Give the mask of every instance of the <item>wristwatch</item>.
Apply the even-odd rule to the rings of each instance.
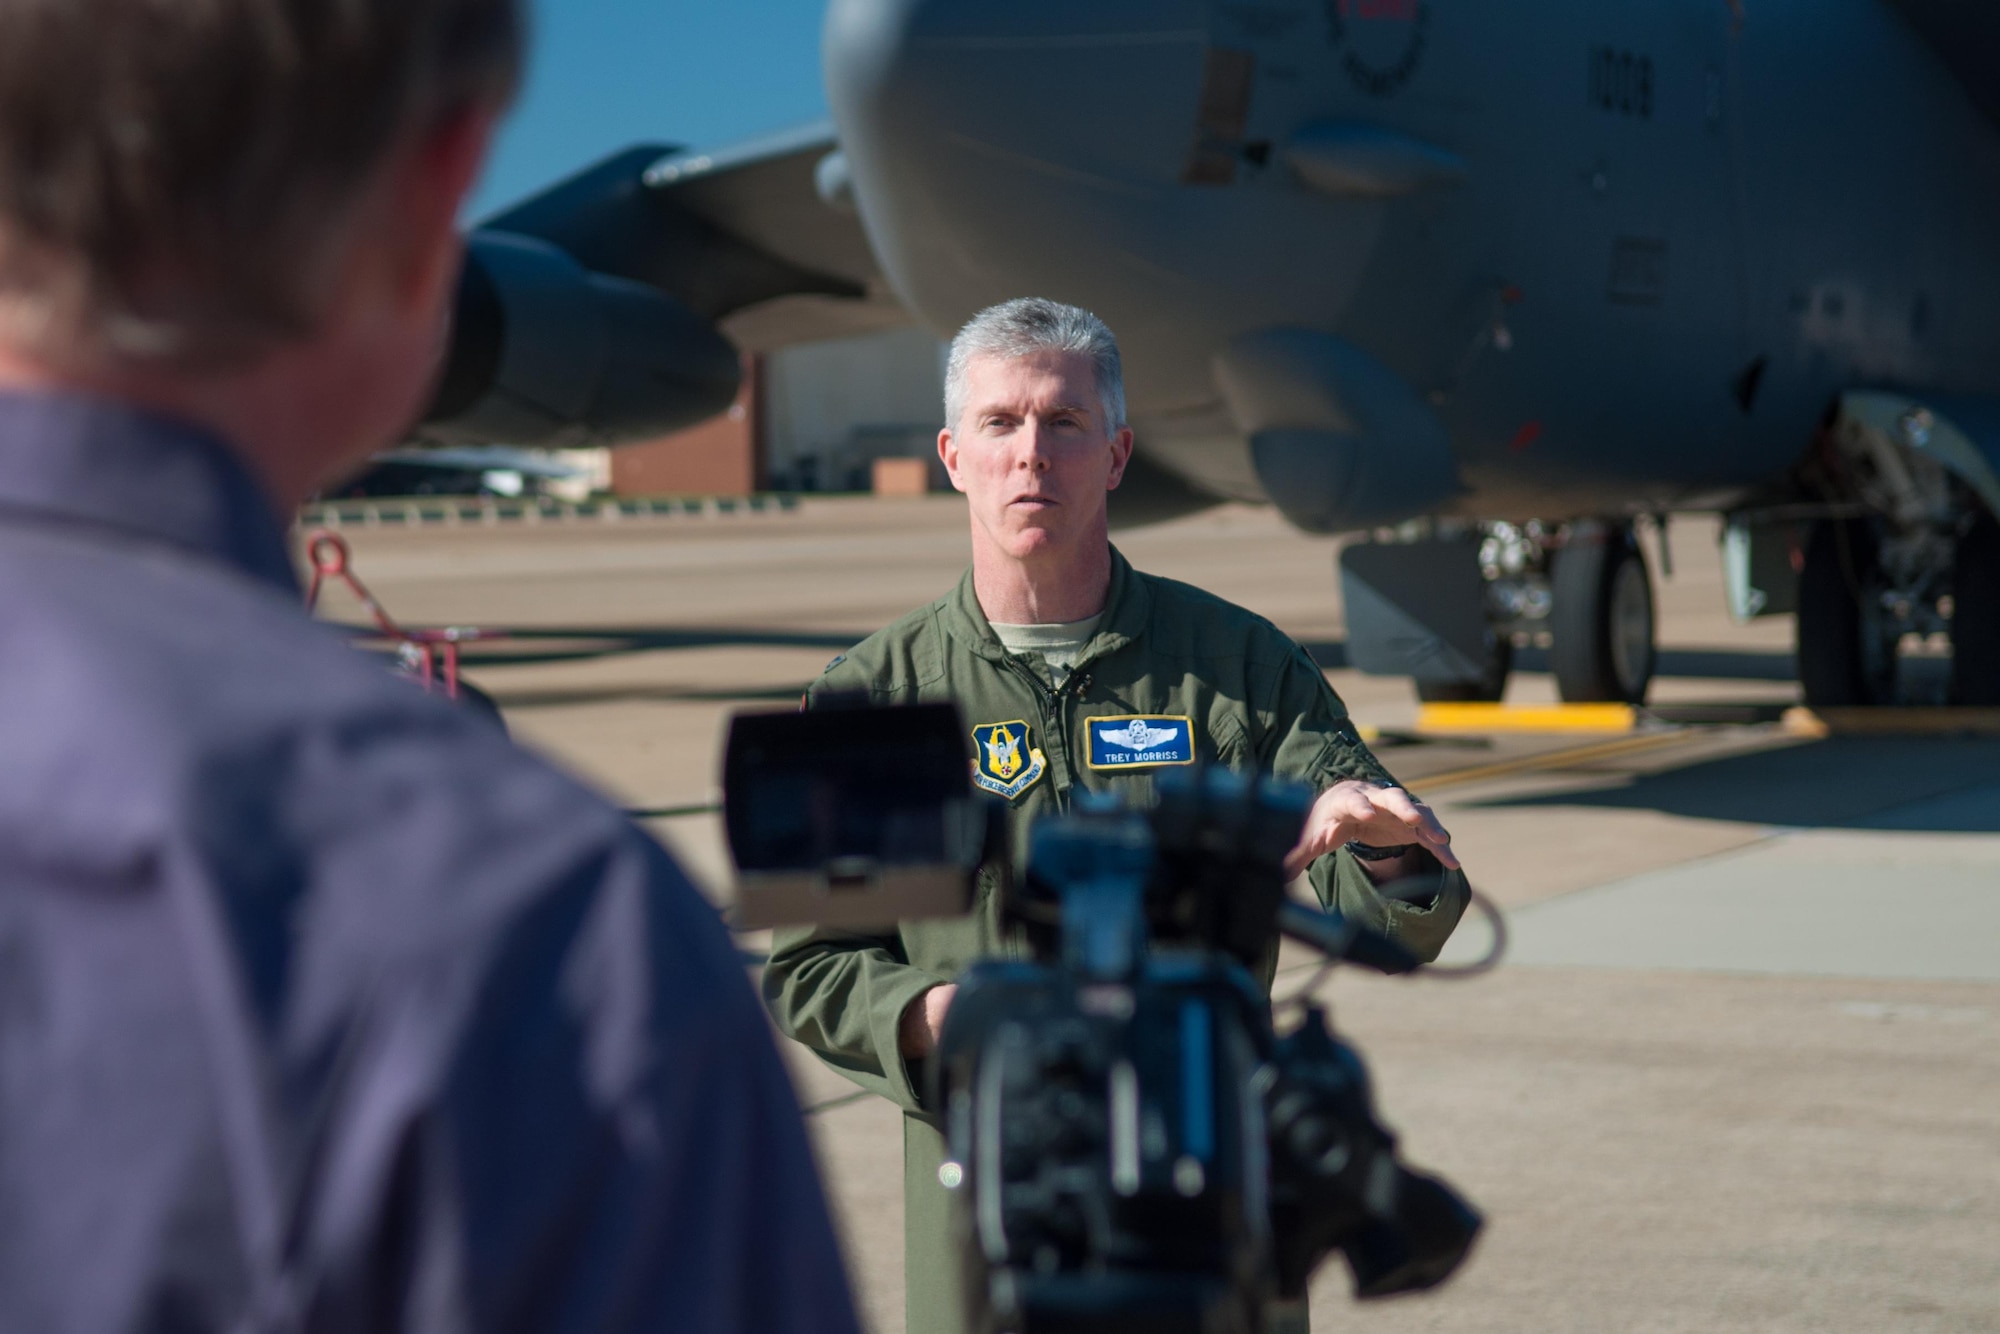
[[[1369,844],[1356,840],[1351,840],[1344,845],[1349,852],[1360,860],[1370,862],[1388,861],[1402,857],[1410,850],[1410,845],[1379,846]]]

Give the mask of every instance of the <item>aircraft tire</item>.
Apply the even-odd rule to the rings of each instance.
[[[1501,700],[1512,665],[1513,647],[1511,639],[1493,635],[1489,650],[1490,655],[1483,676],[1472,680],[1428,680],[1414,677],[1413,683],[1419,702],[1497,702]]]
[[[1883,705],[1893,701],[1895,676],[1894,646],[1870,644],[1863,603],[1878,584],[1877,539],[1868,520],[1831,520],[1817,522],[1809,535],[1799,582],[1796,626],[1797,670],[1805,703],[1810,707],[1855,707]]]
[[[2000,522],[1984,511],[1958,542],[1953,580],[1953,616],[1951,630],[1953,661],[1950,699],[1955,706],[2000,707]]]
[[[1646,561],[1629,524],[1582,522],[1573,525],[1567,543],[1553,554],[1550,571],[1552,601],[1550,665],[1562,700],[1571,703],[1596,702],[1643,703],[1656,663],[1654,607]]]

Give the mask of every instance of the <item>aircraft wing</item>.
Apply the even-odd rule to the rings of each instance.
[[[1934,49],[1978,107],[1989,117],[2000,123],[2000,7],[1989,0],[1888,0]]]
[[[831,122],[822,122],[713,153],[677,153],[654,164],[648,175],[653,187],[724,234],[815,274],[838,276],[860,290],[860,296],[809,291],[773,296],[725,316],[722,327],[745,350],[762,351],[795,343],[877,330],[910,323],[912,317],[890,292],[853,205],[851,187]]]
[[[910,316],[889,292],[852,203],[832,124],[822,122],[707,153],[648,144],[628,148],[479,223],[471,235],[450,354],[434,403],[416,434],[435,443],[609,444],[654,436],[726,409],[738,387],[738,354],[908,324]]]
[[[910,317],[888,292],[853,206],[833,125],[822,121],[709,152],[643,146],[627,150],[487,220],[480,228],[534,236],[562,247],[592,270],[645,282],[677,297],[724,328],[739,345],[754,351],[907,323]]]

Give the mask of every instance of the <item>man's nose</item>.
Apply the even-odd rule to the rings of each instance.
[[[1037,472],[1045,472],[1050,468],[1049,446],[1051,442],[1046,426],[1035,417],[1031,416],[1024,420],[1021,428],[1014,435],[1015,469]]]

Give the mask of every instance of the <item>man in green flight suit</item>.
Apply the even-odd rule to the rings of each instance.
[[[1399,787],[1362,742],[1340,701],[1308,654],[1265,619],[1190,586],[1135,571],[1108,542],[1107,501],[1131,454],[1119,354],[1110,330],[1090,312],[1041,299],[1017,299],[979,313],[952,342],[939,455],[970,510],[973,565],[953,593],[898,620],[832,663],[808,691],[806,707],[829,692],[865,691],[878,704],[955,701],[967,721],[975,785],[1011,803],[1017,849],[1034,817],[1067,809],[1077,788],[1144,801],[1163,766],[1218,763],[1309,783],[1320,792],[1289,866],[1307,877],[1320,902],[1391,936],[1423,959],[1434,958],[1464,910],[1469,893],[1446,833],[1429,810]],[[970,918],[909,923],[881,935],[799,930],[778,933],[762,985],[779,1027],[860,1086],[887,1096],[904,1110],[906,1321],[910,1334],[949,1334],[965,1322],[948,1194],[936,1177],[945,1152],[935,1108],[927,1106],[926,1068],[962,970],[982,957],[1024,957],[1024,941],[1000,922],[1001,887],[983,876]],[[1274,942],[1261,978],[1268,989],[1277,960]]]

